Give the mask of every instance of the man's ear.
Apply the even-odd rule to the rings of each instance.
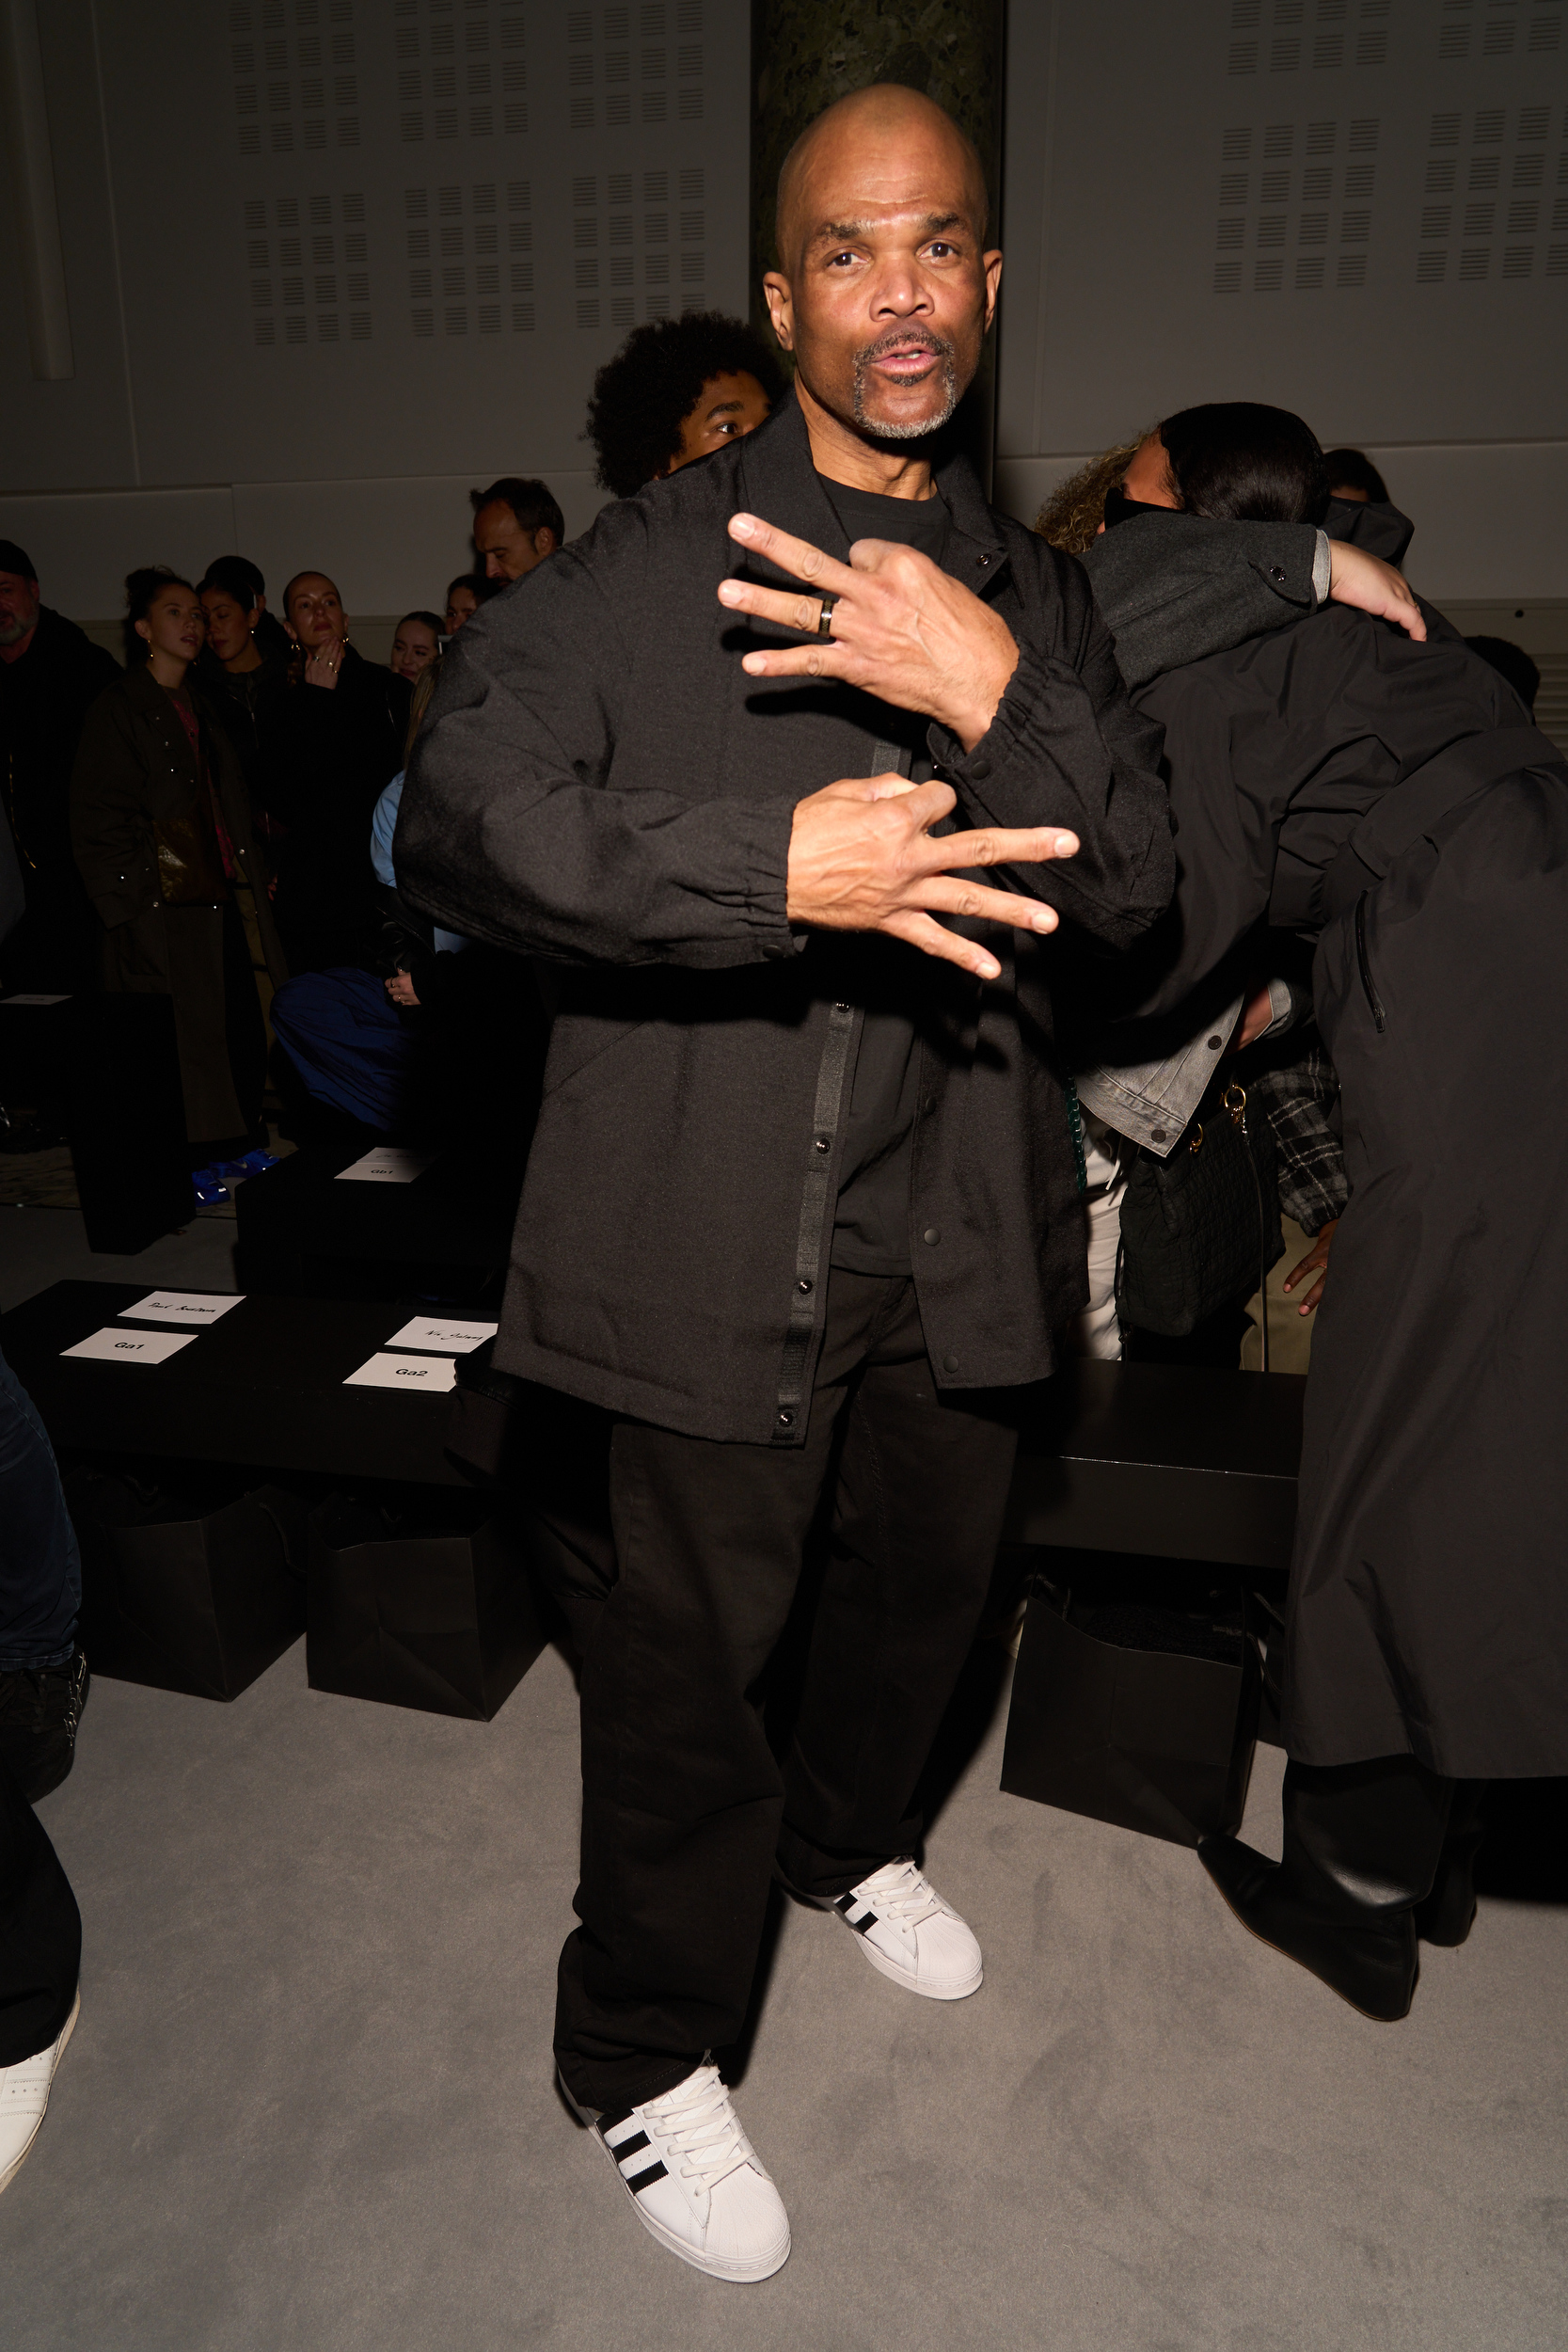
[[[780,272],[772,271],[765,275],[763,288],[775,338],[784,350],[793,350],[793,297],[789,279]]]
[[[536,553],[542,558],[549,556],[557,550],[560,544],[552,528],[541,525],[533,533],[533,546]]]

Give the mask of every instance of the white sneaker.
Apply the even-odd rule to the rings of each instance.
[[[705,2062],[673,2090],[628,2109],[602,2114],[584,2108],[562,2084],[570,2104],[605,2150],[641,2222],[658,2242],[685,2262],[716,2278],[740,2282],[758,2282],[781,2269],[792,2248],[788,2218],[776,2187],[755,2155],[716,2067]]]
[[[903,1858],[888,1864],[827,1907],[857,1935],[865,1957],[881,1974],[911,1991],[933,1999],[958,2000],[974,1994],[984,1981],[980,1945],[966,1922],[938,1895],[912,1859]]]
[[[0,2071],[0,2192],[9,2185],[31,2150],[46,2112],[54,2074],[79,2015],[79,1990],[68,2019],[54,2043],[40,2053]]]

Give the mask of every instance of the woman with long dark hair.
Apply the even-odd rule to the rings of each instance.
[[[1272,927],[1313,939],[1316,1020],[1338,1076],[1350,1201],[1337,1228],[1308,1379],[1282,1708],[1286,1752],[1284,1860],[1275,1866],[1230,1837],[1205,1840],[1201,1857],[1241,1920],[1374,2018],[1403,2016],[1416,1984],[1418,1940],[1457,1945],[1470,1928],[1481,1783],[1568,1772],[1568,1588],[1560,1568],[1568,1494],[1558,1389],[1568,1274],[1560,1175],[1568,1142],[1549,1048],[1568,1025],[1568,766],[1502,679],[1428,608],[1422,642],[1364,611],[1279,607],[1280,625],[1227,650],[1187,659],[1181,617],[1202,587],[1216,523],[1322,524],[1332,484],[1315,437],[1298,417],[1252,403],[1181,411],[1144,442],[1085,561],[1140,711],[1163,723],[1180,879],[1144,976],[1140,1019],[1177,1013],[1252,934]]]
[[[127,578],[127,648],[134,665],[105,690],[87,712],[73,773],[71,816],[76,859],[102,924],[104,984],[109,991],[170,998],[193,1168],[266,1140],[260,1113],[267,1056],[265,1029],[246,934],[253,928],[273,982],[287,978],[252,835],[245,789],[238,760],[223,730],[189,691],[188,674],[204,643],[200,599],[191,583],[161,565],[135,571]]]

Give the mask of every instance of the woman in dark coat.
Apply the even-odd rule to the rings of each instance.
[[[1085,559],[1141,711],[1163,722],[1180,878],[1141,1011],[1170,1012],[1260,925],[1314,936],[1316,1019],[1339,1078],[1350,1201],[1337,1232],[1309,1375],[1285,1671],[1285,1854],[1275,1867],[1231,1838],[1204,1841],[1203,1859],[1242,1920],[1374,2017],[1404,2015],[1415,1987],[1418,1939],[1458,1944],[1471,1924],[1479,1787],[1488,1778],[1568,1773],[1568,1581],[1561,1570],[1568,1492],[1560,1387],[1568,1248],[1562,1207],[1568,1133],[1550,1058],[1568,1027],[1568,767],[1502,680],[1433,612],[1425,644],[1338,605],[1207,659],[1163,669],[1156,643],[1209,516],[1317,524],[1327,502],[1321,455],[1307,426],[1284,412],[1238,404],[1169,419],[1127,488],[1138,508]]]
[[[128,643],[146,646],[145,659],[104,691],[87,714],[71,782],[71,826],[76,860],[103,927],[104,985],[112,992],[171,997],[192,1166],[265,1139],[259,1121],[266,1056],[265,1032],[246,934],[249,915],[274,984],[288,978],[251,834],[245,781],[228,738],[187,691],[186,675],[203,642],[202,609],[192,586],[166,570],[150,568],[128,578]]]

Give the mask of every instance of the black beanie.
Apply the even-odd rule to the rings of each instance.
[[[0,539],[0,570],[20,576],[36,583],[38,576],[30,559],[17,544],[8,540]]]

